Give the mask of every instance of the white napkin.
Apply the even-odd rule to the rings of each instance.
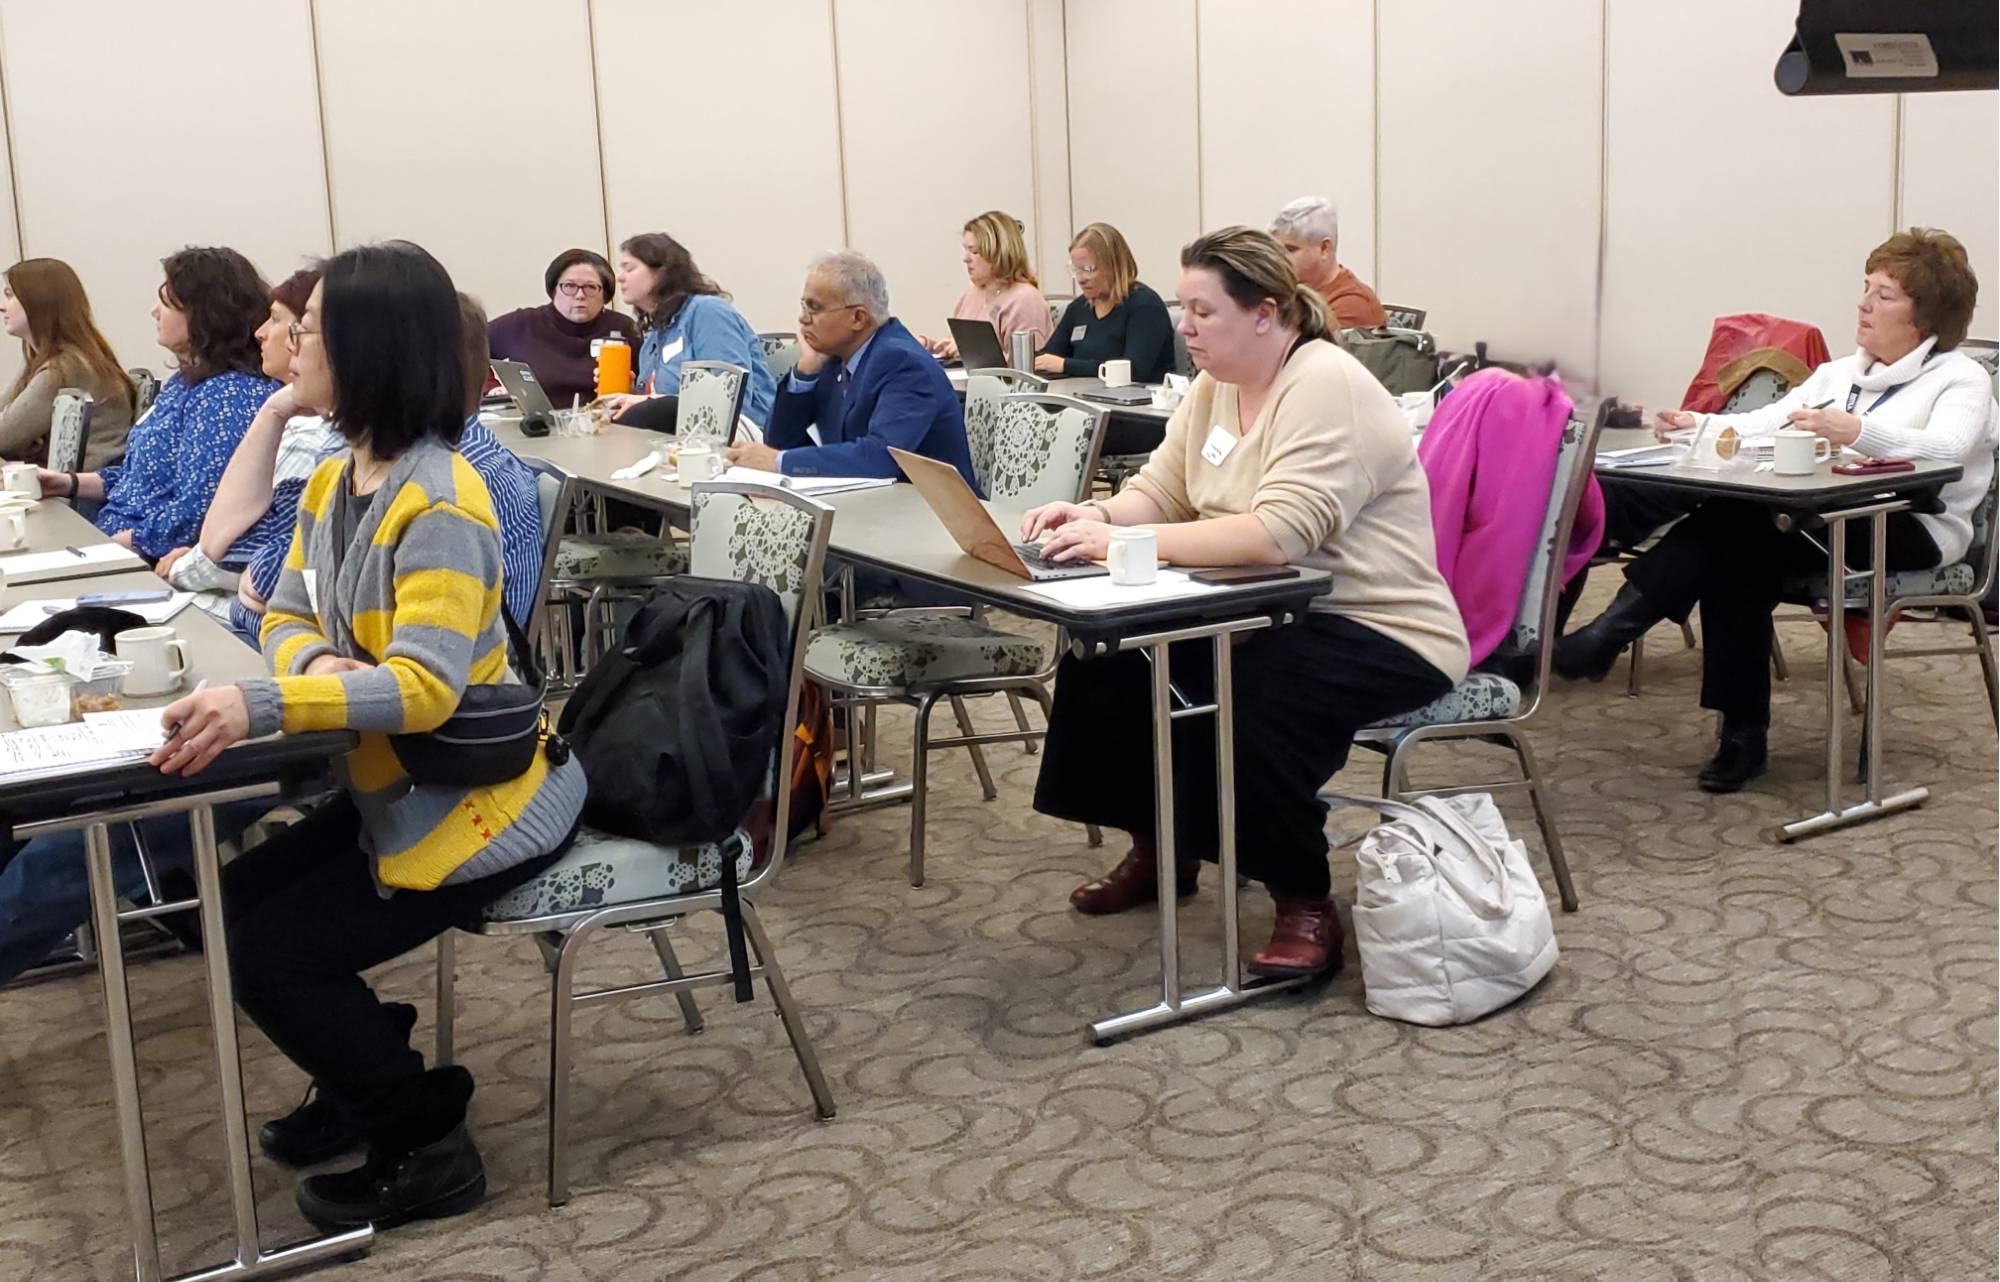
[[[616,470],[611,473],[612,479],[625,480],[635,479],[649,473],[663,461],[663,454],[656,450],[648,454],[633,464]]]

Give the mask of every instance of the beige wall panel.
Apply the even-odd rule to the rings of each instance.
[[[1131,244],[1143,280],[1170,299],[1174,291],[1179,248],[1199,233],[1201,223],[1197,146],[1195,0],[1072,0],[1067,4],[1072,207],[1076,227],[1098,220],[1116,225]],[[1054,273],[1047,285],[1052,292],[1073,292],[1073,283]]]
[[[1599,199],[1600,13],[1598,0],[1519,0],[1503,5],[1469,5],[1450,0],[1400,0],[1380,7],[1380,141],[1379,290],[1385,302],[1428,309],[1427,326],[1445,346],[1462,349],[1483,338],[1496,356],[1526,360],[1555,359],[1567,376],[1587,383],[1591,377]]]
[[[1903,99],[1902,223],[1906,226],[1936,226],[1953,233],[1964,245],[1982,286],[1971,332],[1978,337],[2000,338],[2000,167],[1994,159],[2000,152],[2000,93],[1984,92],[1911,95]]]
[[[1032,121],[1035,137],[1036,216],[1030,219],[1030,252],[1046,292],[1061,295],[1073,290],[1067,274],[1066,248],[1072,235],[1069,131],[1064,0],[1029,0],[1031,38]]]
[[[586,0],[323,0],[316,10],[335,232],[343,246],[389,238],[411,239],[429,249],[492,314],[547,301],[541,281],[546,262],[565,247],[605,248],[591,82],[591,58]],[[519,77],[497,69],[524,67]]]
[[[698,264],[723,285],[757,330],[793,330],[805,267],[815,252],[839,247],[844,239],[832,30],[828,0],[593,0],[606,180],[613,243],[645,230],[668,230],[690,248]]]
[[[1331,198],[1340,213],[1339,257],[1366,281],[1375,271],[1374,173],[1373,5],[1370,0],[1213,0],[1200,6],[1202,229],[1237,223],[1266,228],[1275,212],[1294,197],[1311,194]]]
[[[1609,141],[1602,389],[1651,404],[1677,404],[1699,365],[1714,316],[1747,311],[1768,312],[1820,325],[1834,354],[1853,350],[1853,310],[1866,252],[1886,235],[1892,218],[1892,99],[1886,96],[1787,98],[1773,87],[1772,67],[1794,28],[1797,0],[1683,0],[1667,6],[1646,0],[1608,0]],[[1981,163],[1992,171],[1990,146]]]
[[[947,337],[945,319],[967,280],[960,258],[961,228],[969,218],[987,209],[999,208],[1026,223],[1035,215],[1027,0],[837,0],[835,9],[850,241],[877,261],[889,282],[892,306],[914,333]]]
[[[4,0],[0,24],[23,254],[68,260],[83,280],[101,326],[125,365],[164,366],[150,319],[163,256],[189,243],[230,245],[244,252],[271,278],[288,273],[304,258],[328,253],[327,204],[314,84],[311,28],[306,0],[195,0],[168,6],[113,0]]]

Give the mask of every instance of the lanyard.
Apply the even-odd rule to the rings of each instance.
[[[1872,413],[1907,385],[1907,381],[1887,388],[1873,403],[1866,412]],[[1852,414],[1863,390],[1858,384],[1852,384],[1845,405],[1846,412]],[[1922,365],[1926,367],[1937,354],[1934,350],[1926,356]]]

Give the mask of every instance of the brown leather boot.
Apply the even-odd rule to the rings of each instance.
[[[1276,917],[1270,942],[1247,962],[1247,969],[1254,975],[1278,978],[1315,974],[1340,968],[1344,933],[1331,898],[1308,898],[1274,894]]]
[[[1110,915],[1158,902],[1157,852],[1135,843],[1120,863],[1102,877],[1077,888],[1071,895],[1071,906],[1085,915]],[[1176,894],[1182,898],[1191,897],[1196,891],[1200,863],[1194,861],[1176,864]]]

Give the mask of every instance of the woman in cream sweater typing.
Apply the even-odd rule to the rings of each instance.
[[[1341,955],[1317,790],[1344,765],[1355,730],[1446,694],[1467,669],[1467,643],[1455,603],[1437,570],[1426,483],[1404,418],[1374,377],[1328,340],[1330,321],[1323,299],[1300,283],[1282,247],[1264,231],[1234,226],[1202,237],[1183,249],[1178,290],[1188,351],[1201,372],[1146,467],[1121,493],[1103,502],[1050,504],[1027,514],[1025,537],[1051,532],[1045,553],[1057,559],[1104,556],[1112,526],[1152,526],[1162,560],[1185,565],[1299,564],[1331,571],[1335,584],[1300,623],[1247,634],[1234,669],[1236,817],[1241,871],[1267,885],[1278,907],[1273,937],[1247,964],[1254,973],[1283,977],[1337,967]],[[1133,845],[1118,867],[1071,895],[1081,913],[1114,913],[1154,901],[1157,893],[1147,662],[1137,653],[1061,664],[1035,804],[1044,814],[1126,830]],[[1178,891],[1194,894],[1200,860],[1216,858],[1217,812],[1213,738],[1205,729],[1178,721],[1174,747]],[[1172,650],[1173,681],[1191,700],[1206,701],[1214,681],[1206,643]]]

